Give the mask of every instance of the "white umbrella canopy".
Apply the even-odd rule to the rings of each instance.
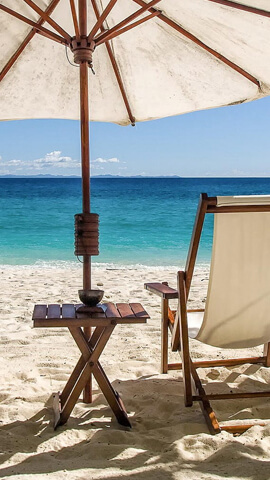
[[[59,118],[81,120],[83,212],[76,220],[76,252],[84,257],[83,290],[91,290],[90,256],[98,254],[97,216],[90,214],[89,119],[96,121],[113,122],[123,125],[210,108],[253,100],[270,94],[270,9],[269,0],[147,0],[0,0],[0,119]],[[96,75],[92,72],[92,62]]]
[[[107,6],[113,6],[104,20],[103,28],[109,30],[148,3],[155,6],[130,21],[133,23],[156,12],[161,13],[107,42],[97,46],[93,55],[93,64],[96,76],[89,69],[90,95],[90,119],[96,121],[113,122],[123,125],[136,121],[142,121],[257,99],[270,94],[270,64],[269,60],[270,30],[270,9],[269,0],[241,0],[236,3],[223,0],[164,0],[153,2],[141,0],[87,0],[88,34],[96,22],[95,7],[101,14]],[[53,3],[51,18],[68,34],[66,38],[49,23],[45,21],[42,26],[65,40],[69,44],[68,38],[75,35],[71,6],[73,2],[78,12],[78,1],[62,0],[54,2],[47,0],[36,0],[32,2],[23,0],[0,0],[0,74],[0,119],[54,118],[78,119],[80,115],[79,103],[78,70],[70,66],[66,57],[65,46],[35,33],[13,64],[9,61],[34,27],[13,16],[4,8],[6,7],[36,23],[41,17],[40,12],[33,10],[33,2],[44,12]],[[73,56],[67,46],[69,59],[73,63]],[[115,69],[122,84],[120,89]],[[98,28],[96,36],[101,34]]]

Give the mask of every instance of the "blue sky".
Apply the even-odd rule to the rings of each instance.
[[[105,174],[128,175],[176,175],[189,177],[204,176],[270,176],[270,124],[269,120],[270,106],[270,96],[261,100],[241,105],[197,112],[150,122],[139,123],[134,127],[122,127],[113,124],[91,123],[90,129],[91,147],[91,175]],[[68,175],[80,175],[80,131],[79,122],[63,120],[29,120],[25,121],[0,122],[0,175],[11,174],[28,175],[45,174]]]

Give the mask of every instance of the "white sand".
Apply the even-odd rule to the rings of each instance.
[[[94,401],[91,408],[79,401],[67,424],[54,432],[52,425],[51,393],[62,389],[79,355],[78,350],[68,332],[63,329],[33,329],[31,317],[34,303],[78,302],[77,291],[81,286],[81,269],[76,267],[42,268],[5,267],[0,270],[1,285],[0,306],[1,317],[0,328],[1,380],[0,403],[1,457],[0,478],[9,479],[132,479],[136,480],[213,479],[227,478],[264,480],[270,478],[270,420],[265,427],[255,426],[239,437],[224,432],[213,437],[209,434],[198,404],[189,409],[184,407],[181,372],[172,372],[167,375],[159,375],[160,353],[160,299],[143,290],[144,281],[167,281],[175,287],[176,270],[146,269],[107,270],[99,267],[94,270],[94,280],[106,293],[105,301],[140,301],[152,317],[146,325],[118,326],[101,357],[101,362],[114,386],[120,393],[128,411],[133,428],[129,431],[118,425],[100,392],[94,384]],[[270,369],[247,365],[242,367],[201,370],[204,383],[214,382],[215,391],[227,391],[239,384],[244,389],[266,389],[270,379]],[[269,399],[222,401],[215,404],[219,420],[264,419],[270,418]],[[207,284],[207,269],[201,269],[197,274],[191,296],[191,306],[200,306],[205,296]],[[220,358],[226,354],[236,356],[236,352],[221,352],[194,342],[192,348],[193,358]],[[239,355],[261,355],[261,347],[249,352],[240,351]],[[178,361],[178,355],[174,354],[171,361]]]

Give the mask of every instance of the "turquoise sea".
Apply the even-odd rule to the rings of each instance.
[[[93,178],[91,182],[92,211],[100,214],[100,255],[93,258],[93,262],[122,265],[133,265],[137,264],[163,266],[177,266],[185,262],[190,239],[199,196],[202,191],[212,195],[270,194],[270,178],[105,178]],[[19,265],[30,265],[42,262],[53,264],[57,262],[73,262],[77,261],[74,255],[74,213],[81,213],[81,180],[77,178],[0,178],[0,264]],[[212,228],[212,215],[209,215],[204,229],[201,247],[199,254],[199,262],[208,263],[210,259]]]

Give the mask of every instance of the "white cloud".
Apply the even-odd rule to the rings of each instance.
[[[57,168],[73,168],[80,167],[80,162],[68,156],[63,156],[61,155],[62,151],[52,151],[54,152],[47,153],[44,157],[37,159],[36,159],[32,162],[31,162],[34,166],[35,169],[40,169],[52,167]]]
[[[93,165],[92,168],[94,170],[104,170],[104,167],[100,165]]]
[[[15,159],[3,161],[1,156],[0,158],[0,173],[4,174],[3,173],[3,169],[6,173],[7,169],[8,169],[10,173],[14,173],[14,170],[19,171],[25,170],[26,171],[36,171],[47,170],[53,168],[59,169],[70,168],[76,168],[80,167],[80,162],[72,157],[60,155],[63,152],[55,150],[46,154],[45,156],[37,159],[24,161],[26,160]]]
[[[20,166],[24,164],[25,163],[27,162],[23,162],[20,160],[13,159],[15,160],[11,160],[5,163],[4,165],[11,166]]]
[[[126,162],[121,162],[118,158],[114,157],[106,159],[104,158],[99,157],[91,161],[91,166],[92,170],[99,170],[106,171],[106,173],[116,173],[122,168],[126,168],[124,167],[120,167],[119,164],[123,164]]]
[[[33,175],[42,173],[47,174],[63,174],[61,175],[71,174],[80,175],[81,165],[81,161],[68,156],[63,155],[60,150],[55,150],[47,153],[42,157],[31,160],[14,159],[4,160],[0,155],[0,175],[12,174],[29,175]],[[91,167],[93,171],[101,171],[105,173],[118,173],[118,171],[126,169],[125,162],[120,161],[117,157],[105,158],[99,157],[91,161]]]
[[[120,160],[118,158],[114,157],[112,158],[106,159],[102,158],[98,158],[92,161],[93,165],[95,163],[120,163]]]

